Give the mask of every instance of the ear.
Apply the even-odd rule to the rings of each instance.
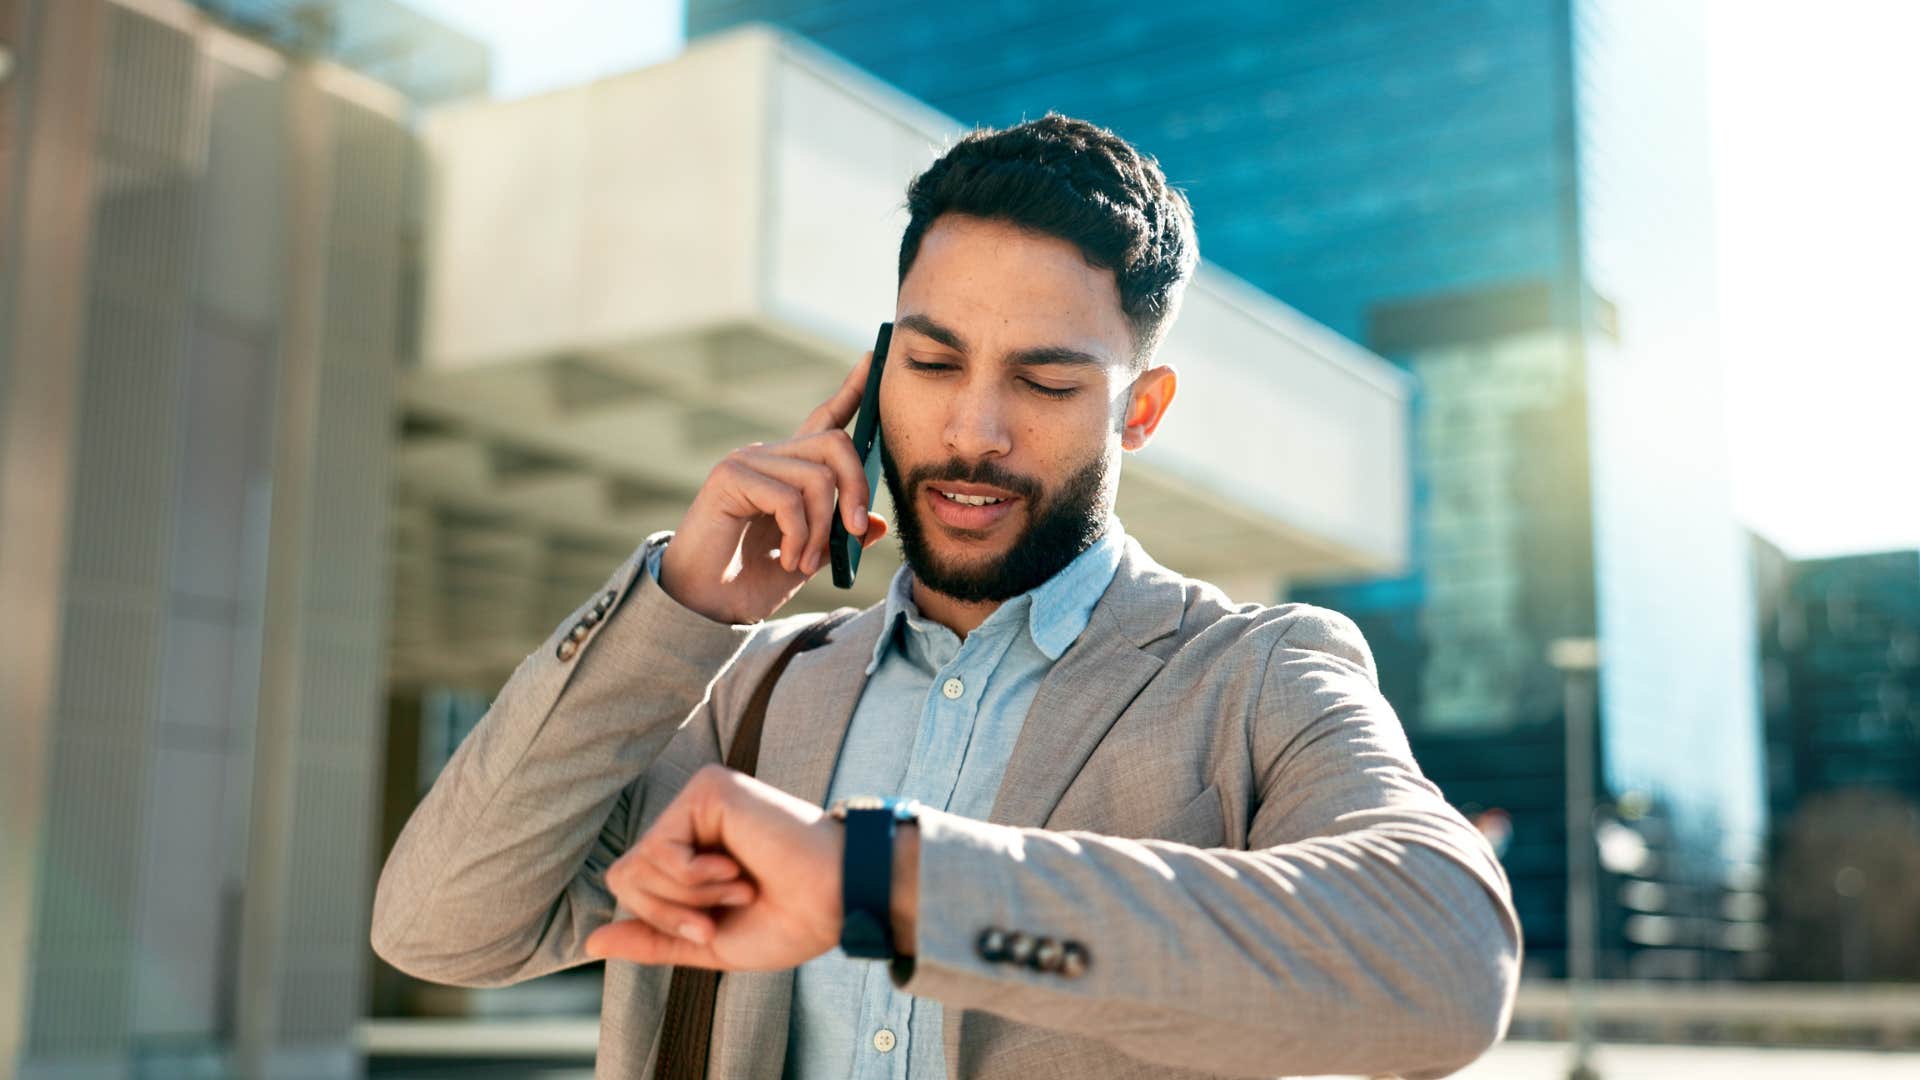
[[[1147,444],[1173,400],[1177,387],[1177,372],[1170,365],[1160,365],[1143,372],[1135,381],[1131,389],[1121,427],[1122,448],[1129,451],[1137,451]]]

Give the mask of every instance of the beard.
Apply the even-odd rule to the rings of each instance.
[[[883,473],[896,513],[895,529],[905,563],[922,585],[961,602],[1005,601],[1042,585],[1100,539],[1106,529],[1112,506],[1109,457],[1103,453],[1071,474],[1050,498],[1035,480],[1009,472],[990,460],[969,465],[955,458],[941,465],[918,466],[901,478],[886,444],[883,427],[881,445]],[[978,564],[961,564],[941,559],[927,543],[927,531],[915,493],[929,481],[972,482],[1011,491],[1024,500],[1029,523],[1004,555]]]

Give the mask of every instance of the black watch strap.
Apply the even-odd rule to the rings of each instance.
[[[841,946],[849,957],[889,959],[894,955],[891,926],[891,891],[895,820],[891,808],[877,809],[849,809],[846,818],[846,839],[843,872],[844,917]]]
[[[900,822],[915,820],[918,804],[911,799],[860,797],[844,801],[834,809],[835,816],[843,818],[846,830],[843,863],[843,925],[840,945],[849,958],[892,959],[896,952],[892,932],[891,894],[895,835]]]

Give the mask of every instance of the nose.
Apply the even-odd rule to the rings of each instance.
[[[944,443],[949,452],[964,461],[1006,456],[1011,451],[1011,438],[998,395],[986,379],[975,379],[951,398],[944,433]]]

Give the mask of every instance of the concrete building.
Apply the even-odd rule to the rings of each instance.
[[[934,6],[875,0],[687,0],[690,39],[757,20],[790,29],[965,122],[1004,126],[1052,108],[1099,122],[1152,151],[1191,197],[1206,258],[1400,366],[1417,378],[1410,454],[1413,546],[1409,573],[1297,577],[1288,595],[1343,610],[1362,626],[1422,765],[1459,805],[1510,811],[1514,838],[1506,856],[1534,973],[1564,969],[1567,878],[1562,680],[1546,660],[1555,638],[1598,638],[1601,723],[1592,756],[1604,799],[1648,793],[1671,811],[1675,841],[1712,874],[1750,875],[1765,831],[1745,540],[1732,515],[1718,345],[1700,5],[1597,0],[1167,4],[1151,0],[1103,0]],[[1736,962],[1716,939],[1634,950],[1637,973],[1708,974]],[[1276,484],[1313,483],[1273,457]]]
[[[27,1078],[155,1075],[352,1076],[358,1068],[352,1037],[369,960],[366,939],[388,602],[386,526],[412,145],[401,95],[334,64],[290,58],[172,0],[0,0],[0,42],[14,61],[0,85],[0,597],[0,826],[0,1073]]]

